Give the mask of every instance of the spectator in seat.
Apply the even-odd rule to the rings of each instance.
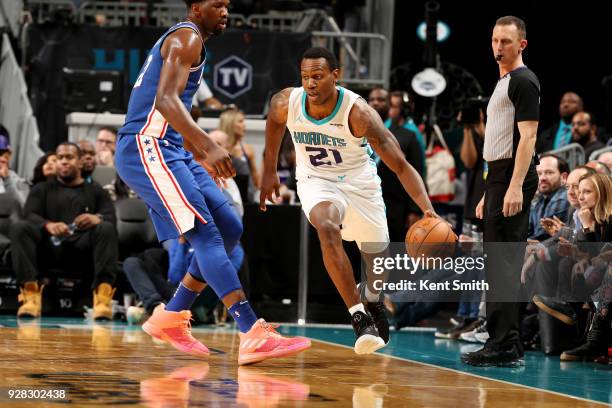
[[[82,167],[81,174],[84,180],[89,183],[93,182],[92,175],[96,166],[96,151],[93,144],[89,141],[85,140],[80,140],[76,142],[81,150],[81,157]]]
[[[0,194],[7,194],[6,198],[10,197],[14,199],[19,203],[20,207],[24,205],[29,189],[28,183],[9,168],[12,152],[10,142],[9,132],[4,126],[0,125]]]
[[[572,119],[572,140],[574,143],[578,143],[583,147],[585,155],[585,159],[588,160],[590,156],[594,151],[605,147],[605,144],[598,139],[597,132],[597,127],[592,114],[588,112],[577,112]]]
[[[611,170],[604,164],[603,163],[598,161],[599,160],[591,160],[584,165],[593,169],[598,173],[603,174],[609,176],[611,176],[612,174]]]
[[[559,109],[560,121],[545,130],[538,136],[536,143],[536,153],[540,153],[559,148],[572,143],[572,119],[575,114],[583,111],[584,105],[581,97],[573,92],[566,92],[562,97],[559,104]]]
[[[54,151],[52,152],[48,152],[39,158],[34,168],[32,178],[30,182],[32,186],[38,183],[46,181],[55,178],[57,171],[57,157]]]
[[[590,175],[585,175],[580,179],[579,190],[579,199],[581,206],[578,216],[582,224],[583,241],[588,242],[612,242],[612,179],[607,175],[597,173]]]
[[[239,158],[248,164],[251,177],[255,187],[259,188],[260,176],[256,161],[254,148],[250,144],[243,142],[246,135],[246,126],[244,113],[240,110],[236,109],[228,109],[220,115],[219,129],[228,135],[228,151],[233,156]]]
[[[392,123],[393,123],[415,133],[415,134],[420,146],[422,155],[422,162],[420,173],[423,177],[425,174],[425,157],[426,143],[424,135],[421,132],[411,116],[414,111],[414,99],[406,91],[392,91],[389,96],[389,106],[388,117],[384,123],[387,128],[390,128]]]
[[[115,145],[117,136],[117,131],[115,128],[106,126],[99,129],[97,134],[95,143],[96,157],[96,165],[114,166]]]
[[[559,157],[549,154],[541,156],[539,163],[536,168],[538,176],[538,195],[532,203],[529,218],[529,226],[528,239],[540,241],[551,237],[542,226],[540,221],[544,218],[552,218],[556,217],[566,223],[569,206],[566,193],[565,184],[569,171],[569,167],[566,161]]]
[[[257,189],[251,176],[251,171],[248,162],[241,156],[232,156],[232,164],[236,171],[236,175],[234,179],[239,189],[242,203],[256,202]],[[209,137],[227,150],[231,152],[230,139],[227,133],[221,130],[214,130],[209,133]],[[187,150],[192,151],[188,143],[185,144]]]
[[[41,301],[42,287],[39,283],[39,267],[59,262],[68,269],[75,269],[74,272],[82,273],[83,263],[74,260],[80,260],[83,252],[93,253],[94,273],[92,288],[94,297],[93,316],[95,320],[112,319],[111,301],[114,291],[112,286],[115,281],[118,251],[115,227],[116,222],[114,207],[107,193],[96,183],[86,183],[81,175],[81,151],[75,143],[65,142],[57,146],[58,171],[55,179],[36,184],[28,196],[25,206],[25,219],[14,224],[11,230],[12,260],[17,279],[21,287],[20,302],[22,303],[17,312],[18,317],[39,317],[41,313]],[[52,236],[62,240],[57,246],[52,243]]]
[[[402,242],[409,227],[420,218],[421,212],[419,208],[408,195],[397,176],[376,156],[374,161],[377,162],[378,174],[381,179],[381,185],[383,198],[387,211],[387,222],[389,230],[389,235],[391,242]],[[403,112],[399,112],[398,117],[389,124],[389,131],[395,136],[406,159],[420,175],[423,171],[423,156],[415,132],[404,127],[400,123],[406,120]],[[377,111],[383,121],[388,119],[390,108],[388,91],[381,88],[375,88],[369,93],[368,104]]]
[[[601,154],[597,157],[597,161],[601,163],[606,165],[608,169],[612,172],[612,151],[608,151]]]
[[[534,291],[536,295],[534,302],[539,306],[543,303],[547,305],[560,302],[566,304],[559,307],[569,311],[568,315],[574,315],[573,305],[564,301],[572,299],[571,276],[571,271],[575,262],[574,257],[569,257],[562,252],[558,253],[559,240],[561,228],[568,227],[576,234],[583,228],[577,215],[580,209],[579,194],[579,184],[580,178],[586,175],[595,173],[594,169],[584,166],[579,166],[569,173],[566,181],[567,191],[567,199],[570,206],[566,223],[557,218],[545,218],[541,219],[541,225],[552,238],[547,239],[540,243],[532,243],[527,246],[527,258],[523,270],[522,282],[527,281],[526,274],[530,268],[535,267],[534,280]]]
[[[581,208],[578,215],[582,224],[582,232],[578,241],[585,243],[607,243],[612,242],[612,180],[609,176],[599,174],[586,175],[581,178],[579,186]],[[579,361],[584,360],[591,361],[596,358],[607,354],[608,349],[611,345],[612,332],[611,327],[612,316],[610,309],[612,298],[604,294],[595,312],[585,343],[574,349],[565,351],[561,355],[561,361]],[[600,250],[596,250],[591,246],[589,252],[599,256]],[[604,273],[609,271],[608,262],[603,262]],[[601,249],[602,245],[595,246]]]
[[[549,298],[544,296],[534,297],[534,302],[543,310],[568,324],[573,324],[576,318],[576,310],[582,303],[565,302],[569,299],[577,299],[584,300],[584,296],[591,292],[597,285],[589,284],[585,279],[587,269],[591,269],[594,275],[605,275],[605,269],[601,272],[601,265],[593,272],[593,266],[589,264],[589,258],[597,258],[600,254],[604,242],[612,242],[612,179],[608,176],[588,171],[579,180],[579,205],[575,213],[575,222],[579,227],[576,236],[577,246],[560,237],[557,251],[560,255],[570,257],[576,261],[571,264],[571,271],[567,268],[560,267],[558,272],[560,284],[570,280],[571,274],[572,288],[561,290],[556,298]],[[608,265],[603,265],[606,269]]]

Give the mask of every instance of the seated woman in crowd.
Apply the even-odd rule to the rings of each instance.
[[[260,177],[255,158],[255,152],[253,147],[247,143],[243,142],[246,132],[245,116],[241,110],[235,109],[229,109],[222,113],[220,117],[219,129],[228,135],[228,149],[230,154],[247,162],[254,185],[259,189],[260,181]]]
[[[579,198],[581,205],[578,215],[582,224],[583,237],[582,241],[589,242],[612,242],[612,177],[603,174],[597,173],[596,174],[586,175],[580,179],[579,190]]]
[[[38,159],[33,170],[33,176],[31,180],[31,185],[46,181],[55,177],[57,170],[57,157],[54,151],[51,151],[46,153]]]

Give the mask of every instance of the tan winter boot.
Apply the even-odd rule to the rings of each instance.
[[[32,281],[25,283],[18,296],[18,301],[22,303],[17,312],[17,318],[26,317],[35,318],[40,317],[42,305],[42,292],[44,285],[39,286],[38,282]]]
[[[116,290],[107,283],[101,283],[93,292],[94,297],[93,306],[93,316],[94,320],[112,320],[112,303],[111,305],[112,298]]]

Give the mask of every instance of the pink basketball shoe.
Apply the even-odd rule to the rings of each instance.
[[[311,340],[303,337],[286,338],[280,335],[270,324],[266,323],[264,319],[258,319],[247,333],[240,333],[240,344],[238,362],[239,365],[251,364],[271,358],[286,357],[301,352],[311,347]]]
[[[170,343],[175,349],[192,355],[198,357],[205,357],[209,355],[209,349],[191,335],[191,326],[190,322],[191,316],[191,311],[185,310],[178,312],[166,311],[164,305],[160,305],[154,309],[153,315],[142,325],[143,330],[154,338]]]

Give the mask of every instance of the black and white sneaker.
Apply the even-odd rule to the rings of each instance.
[[[352,315],[351,320],[356,336],[356,341],[354,347],[355,354],[370,354],[385,346],[385,342],[379,335],[378,331],[372,319],[368,314],[358,311]]]
[[[379,335],[385,343],[385,345],[388,344],[390,336],[389,323],[386,314],[386,308],[383,301],[383,295],[381,291],[378,302],[369,302],[365,294],[365,289],[367,286],[364,281],[357,285],[360,296],[360,298],[364,304],[367,311],[371,316],[378,331]]]

